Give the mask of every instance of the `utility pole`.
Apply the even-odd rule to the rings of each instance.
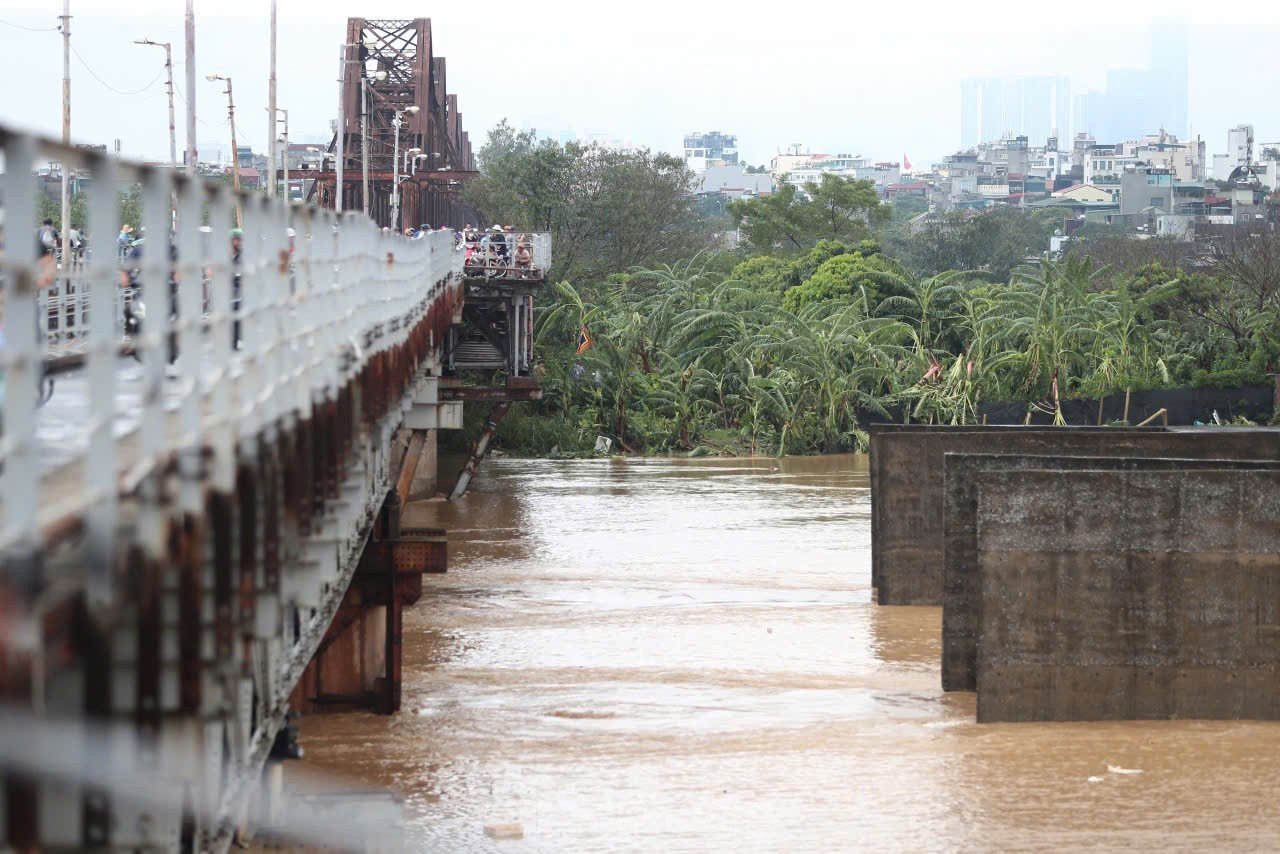
[[[361,113],[361,148],[362,170],[362,205],[364,214],[369,217],[370,211],[369,185],[368,138],[368,106],[367,75],[362,67],[361,72],[361,90],[362,94]]]
[[[385,80],[389,74],[385,71],[379,70],[369,75],[366,68],[361,68],[361,90],[362,94],[361,113],[361,149],[363,184],[362,190],[363,210],[366,216],[370,215],[371,210],[369,184],[368,125],[368,114],[371,107],[371,100],[367,83],[371,75],[373,79],[380,81]]]
[[[205,78],[211,82],[220,80],[225,81],[227,85],[225,92],[228,98],[228,113],[230,125],[232,152],[232,183],[235,196],[235,214],[237,227],[242,227],[242,213],[239,193],[240,189],[238,154],[234,113],[234,104],[231,77],[217,74],[208,74]]]
[[[340,61],[339,92],[339,101],[337,117],[336,140],[336,158],[335,162],[336,178],[336,185],[334,207],[336,214],[342,214],[344,189],[343,182],[343,171],[345,155],[345,83],[348,49],[353,45],[345,44],[341,47]]]
[[[165,51],[165,66],[167,74],[168,111],[169,123],[170,153],[171,166],[176,170],[176,127],[175,118],[173,70],[171,54],[171,42],[160,43],[149,39],[139,39],[134,42],[141,45],[150,45],[163,47]]]
[[[288,109],[278,109],[278,112],[283,115],[283,125],[284,129],[280,140],[283,144],[281,163],[281,168],[283,175],[283,189],[282,194],[286,204],[291,202],[291,195],[289,185],[289,172],[288,168],[289,144],[289,134]]]
[[[194,178],[197,173],[196,112],[195,29],[194,0],[186,0],[185,34],[186,84],[187,141],[186,154],[188,175]]]
[[[70,0],[64,0],[64,10],[61,18],[64,43],[63,67],[62,142],[64,146],[70,146],[71,106],[70,99],[70,23],[71,19],[70,8]],[[64,249],[70,245],[66,237],[71,226],[70,219],[70,160],[64,153],[62,159],[61,204],[61,232],[63,236]]]
[[[277,48],[277,0],[270,0],[270,33],[268,99],[267,109],[269,114],[268,129],[269,140],[268,153],[268,173],[267,192],[268,198],[274,197],[276,186],[275,176],[276,172],[277,108],[276,52]]]
[[[360,48],[362,43],[344,43],[341,48],[340,61],[338,118],[337,122],[336,143],[336,181],[335,212],[341,213],[343,209],[344,186],[343,177],[345,154],[345,83],[348,65],[359,63],[359,60],[348,60],[348,50],[353,47]],[[364,74],[363,67],[361,71],[362,87]]]
[[[416,105],[412,105],[402,110],[396,111],[393,123],[395,131],[392,170],[393,181],[391,203],[391,226],[397,234],[401,232],[403,228],[400,218],[399,186],[401,181],[400,170],[399,135],[402,124],[402,115],[406,113],[418,113],[420,108]]]
[[[399,135],[401,124],[401,112],[397,111],[393,120],[394,134],[394,139],[392,169],[391,213],[390,224],[394,233],[398,235],[402,233],[402,228],[399,218],[399,186],[400,182],[399,167]]]

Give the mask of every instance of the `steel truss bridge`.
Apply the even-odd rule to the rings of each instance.
[[[331,155],[343,158],[343,208],[364,210],[364,170],[368,168],[368,212],[378,224],[398,230],[423,224],[461,228],[464,214],[460,196],[465,181],[477,175],[469,134],[464,130],[457,96],[447,91],[447,60],[434,54],[430,19],[396,20],[349,18],[340,79],[344,133],[329,146]],[[334,207],[337,190],[337,170],[327,167],[324,171],[305,174],[314,180],[310,196],[326,207]],[[400,211],[398,222],[392,223],[392,186],[400,180]],[[339,138],[343,139],[342,152],[337,152]]]
[[[399,708],[400,610],[417,598],[422,574],[446,568],[445,531],[402,528],[399,512],[438,429],[461,427],[463,400],[481,400],[498,407],[538,396],[532,355],[532,298],[550,261],[547,237],[533,234],[540,253],[537,268],[467,267],[451,232],[408,241],[360,214],[232,194],[223,186],[0,129],[5,240],[0,266],[4,305],[0,367],[4,379],[0,456],[0,767],[4,779],[0,834],[15,851],[42,848],[224,850],[256,803],[265,761],[288,747],[281,733],[290,709],[363,706],[387,713]],[[86,259],[59,264],[31,240],[37,218],[36,164],[53,159],[90,173],[87,232],[95,241]],[[142,257],[122,261],[113,248],[121,188],[142,187]],[[415,134],[452,153],[468,153],[453,110],[423,117]],[[302,838],[340,846],[361,826],[311,818]],[[362,672],[338,673],[333,662],[352,658],[350,626],[368,627]],[[427,46],[417,62],[435,105],[446,100]],[[243,210],[243,247],[237,255],[228,236],[236,206]],[[139,329],[125,328],[146,304]],[[475,463],[489,440],[476,439]]]

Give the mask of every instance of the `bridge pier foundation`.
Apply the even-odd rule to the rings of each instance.
[[[434,428],[425,430],[407,430],[402,432],[407,434],[403,439],[406,445],[404,457],[400,470],[397,492],[406,502],[432,498],[438,490],[438,432]]]
[[[447,567],[447,543],[443,530],[400,527],[400,502],[394,491],[385,503],[355,573],[336,614],[292,694],[290,707],[305,714],[365,709],[388,715],[398,711],[401,704],[403,609],[413,605],[421,595],[423,573],[443,573]]]

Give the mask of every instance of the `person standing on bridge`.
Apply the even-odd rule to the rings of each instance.
[[[127,253],[133,242],[131,235],[134,230],[130,224],[126,223],[122,225],[121,230],[116,240],[116,249],[119,260],[123,261]]]
[[[506,268],[508,261],[508,247],[504,231],[500,225],[493,224],[489,238],[489,250],[491,266],[499,269],[495,270],[495,274],[500,274],[500,268]]]
[[[518,273],[524,275],[532,270],[533,262],[533,247],[532,242],[528,234],[520,234],[516,240],[516,248],[514,258]]]
[[[232,299],[231,303],[232,325],[232,348],[238,350],[241,345],[241,323],[240,319],[241,299],[241,272],[243,252],[243,229],[234,227],[230,232],[232,276]]]
[[[40,257],[55,255],[59,245],[60,237],[58,230],[54,227],[52,219],[46,217],[37,232],[37,251]]]

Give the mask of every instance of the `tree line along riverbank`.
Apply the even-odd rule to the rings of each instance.
[[[957,424],[978,422],[985,404],[1023,403],[1038,421],[1065,422],[1074,402],[1161,389],[1267,386],[1280,360],[1280,234],[1242,231],[1192,258],[1177,244],[1088,225],[1059,258],[1042,256],[1061,217],[1012,209],[918,219],[918,202],[883,203],[869,183],[828,176],[804,188],[785,186],[771,196],[733,202],[721,217],[698,210],[691,176],[678,158],[537,139],[501,125],[481,152],[482,175],[468,189],[469,202],[488,218],[552,233],[556,254],[551,287],[539,297],[536,335],[544,398],[512,409],[498,432],[498,447],[520,455],[589,454],[601,434],[627,453],[809,454],[865,449],[865,424],[878,419]],[[737,249],[723,250],[727,231],[742,236]],[[1276,417],[1254,407],[1251,420]]]

